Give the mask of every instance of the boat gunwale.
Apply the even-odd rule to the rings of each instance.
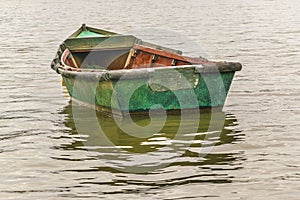
[[[60,74],[66,77],[73,77],[87,79],[103,81],[111,80],[128,79],[146,78],[152,76],[152,74],[158,71],[168,70],[187,69],[194,69],[194,74],[211,73],[218,73],[233,72],[241,70],[241,63],[231,63],[226,62],[227,66],[230,66],[224,69],[217,64],[213,62],[209,63],[210,62],[199,64],[186,65],[174,66],[166,66],[150,68],[123,69],[115,70],[91,69],[87,69],[77,68],[67,65],[64,60],[67,58],[70,52],[68,48],[66,48],[63,53],[61,57],[59,66],[56,71]],[[228,64],[233,64],[229,65]]]

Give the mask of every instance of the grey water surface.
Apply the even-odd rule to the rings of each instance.
[[[299,199],[300,193],[300,16],[300,3],[296,0],[254,0],[250,1],[242,0],[208,1],[200,0],[180,1],[136,0],[78,1],[14,0],[8,1],[0,0],[0,196],[0,200],[17,199],[166,199]],[[50,64],[60,43],[83,23],[92,26],[121,33],[134,33],[149,40],[214,60],[240,61],[243,65],[242,71],[236,73],[223,112],[204,113],[200,115],[199,125],[196,130],[192,130],[188,119],[182,123],[180,116],[169,116],[166,120],[165,125],[161,131],[146,138],[134,136],[119,128],[112,118],[102,113],[90,115],[91,110],[71,104],[67,93],[61,82],[61,77],[50,68]],[[151,122],[147,117],[133,118],[138,125],[145,127]],[[207,155],[202,156],[205,143],[215,144],[215,148],[208,150]],[[182,137],[174,139],[180,128],[184,131]],[[153,116],[152,122],[162,122],[158,116]],[[196,118],[190,115],[191,122]],[[167,148],[170,143],[174,148]]]

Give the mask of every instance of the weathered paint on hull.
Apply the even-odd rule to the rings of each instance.
[[[236,62],[215,62],[207,60],[203,58],[194,58],[183,56],[181,51],[164,47],[146,42],[131,35],[123,35],[83,25],[60,45],[56,55],[51,64],[51,68],[63,76],[64,82],[72,98],[89,105],[108,111],[119,111],[123,115],[127,113],[141,113],[150,110],[154,110],[179,111],[183,109],[206,108],[218,108],[223,107],[235,72],[241,70],[241,64]]]
[[[66,86],[71,97],[83,102],[93,105],[103,107],[105,111],[116,110],[122,112],[126,111],[133,112],[142,112],[151,109],[177,110],[199,108],[221,107],[224,105],[235,71],[231,72],[221,73],[210,73],[198,74],[199,80],[195,88],[187,89],[181,89],[173,91],[169,90],[165,91],[153,91],[149,86],[149,78],[144,78],[125,80],[121,80],[95,81],[70,77],[63,77]],[[193,101],[193,95],[197,97],[197,102]]]

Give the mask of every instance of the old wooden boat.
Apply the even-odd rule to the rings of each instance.
[[[194,58],[183,56],[181,51],[146,42],[131,35],[123,35],[83,25],[74,33],[65,40],[60,46],[55,58],[51,64],[52,69],[61,75],[70,95],[73,99],[84,103],[88,105],[95,105],[97,109],[104,110],[109,112],[116,111],[122,114],[127,113],[141,113],[149,111],[151,109],[163,109],[169,111],[173,111],[185,109],[220,107],[224,105],[225,100],[235,73],[237,71],[241,70],[241,64],[236,62],[217,62],[209,61],[203,58]]]

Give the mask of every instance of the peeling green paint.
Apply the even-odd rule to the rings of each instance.
[[[199,107],[202,108],[223,106],[235,72],[227,72],[225,73],[209,73],[199,74],[198,82],[195,88],[187,89],[171,90],[155,92],[149,86],[149,79],[152,77],[127,80],[117,80],[99,81],[99,82],[83,80],[76,78],[68,77],[64,77],[65,84],[68,89],[70,96],[83,102],[98,106],[121,111],[128,111],[132,112],[139,111],[146,111],[150,109],[158,109],[163,108],[166,110],[171,110],[190,109]],[[192,94],[197,96],[197,105],[195,105],[191,99]],[[136,88],[137,84],[141,87]]]

